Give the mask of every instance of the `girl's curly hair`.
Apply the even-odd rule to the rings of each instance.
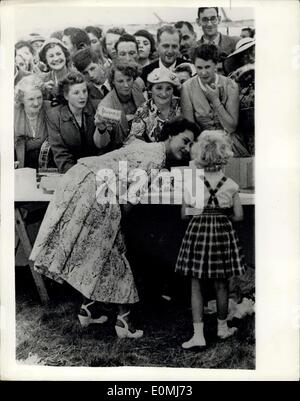
[[[230,140],[228,136],[224,131],[220,130],[204,130],[198,138],[198,141],[192,146],[191,153],[191,157],[195,162],[196,167],[200,168],[213,166],[218,165],[225,165],[228,161],[229,158],[233,156]]]
[[[56,102],[60,104],[67,104],[67,100],[66,100],[64,95],[69,92],[70,87],[76,84],[80,84],[86,82],[85,77],[79,72],[75,71],[71,71],[61,80],[59,81],[56,99]]]

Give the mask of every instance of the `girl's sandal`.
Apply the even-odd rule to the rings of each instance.
[[[117,320],[122,323],[124,327],[122,327],[116,324],[115,327],[116,332],[118,337],[121,338],[133,338],[131,339],[139,338],[143,336],[143,330],[137,330],[131,331],[128,326],[128,324],[124,318],[124,317],[128,316],[130,312],[127,312],[126,314],[120,315],[117,316]]]
[[[105,315],[100,314],[100,316],[96,318],[92,317],[91,312],[88,308],[90,306],[96,303],[94,302],[96,301],[91,301],[90,303],[86,304],[82,304],[81,307],[80,313],[78,314],[78,318],[82,327],[86,327],[90,325],[91,324],[101,324],[105,323],[108,319],[109,318]]]

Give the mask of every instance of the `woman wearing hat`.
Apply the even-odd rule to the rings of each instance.
[[[69,70],[69,61],[70,57],[69,53],[67,49],[61,41],[55,38],[51,38],[46,40],[40,50],[39,54],[40,60],[49,68],[49,72],[43,75],[42,77],[44,84],[45,95],[48,100],[52,100],[56,98],[58,87],[58,83],[68,74]]]
[[[159,142],[161,139],[161,132],[162,128],[167,121],[170,121],[181,115],[180,103],[179,98],[174,96],[174,89],[178,89],[180,87],[180,83],[176,75],[176,74],[165,68],[157,68],[148,75],[148,87],[151,97],[143,105],[139,107],[134,117],[129,137],[127,143],[131,142],[136,139],[139,139],[148,142]]]
[[[255,93],[255,40],[251,38],[242,38],[236,45],[236,50],[224,60],[224,69],[232,80],[233,79],[239,86],[239,122],[237,131],[244,142],[251,155],[254,155],[254,115]]]
[[[183,84],[181,96],[181,106],[184,117],[198,124],[201,130],[225,130],[232,140],[233,144],[233,149],[236,156],[248,156],[249,154],[236,134],[239,114],[239,89],[237,84],[230,78],[217,74],[218,50],[216,46],[212,44],[203,44],[193,50],[193,61],[198,75],[193,77]]]

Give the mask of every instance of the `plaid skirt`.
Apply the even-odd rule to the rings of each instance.
[[[194,216],[189,224],[182,242],[177,261],[175,271],[186,276],[198,278],[228,278],[239,275],[244,274],[245,270],[245,263],[243,254],[237,237],[231,222],[224,212],[215,210],[216,211],[205,212],[198,216]]]

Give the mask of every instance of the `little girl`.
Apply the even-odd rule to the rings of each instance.
[[[233,154],[226,134],[222,131],[203,131],[198,140],[192,147],[191,152],[196,168],[204,169],[204,175],[195,179],[203,182],[195,181],[196,185],[202,184],[204,188],[204,208],[202,198],[202,210],[197,210],[198,214],[194,214],[189,224],[184,237],[176,264],[176,272],[191,277],[191,301],[194,331],[193,337],[181,345],[185,350],[194,347],[205,347],[206,343],[203,332],[203,279],[209,279],[213,280],[217,301],[218,337],[224,339],[233,335],[237,328],[227,326],[228,304],[228,279],[233,276],[243,274],[245,269],[243,256],[234,230],[231,221],[239,221],[243,219],[243,212],[238,192],[238,186],[234,181],[223,174],[222,168]],[[191,185],[185,185],[185,202],[183,206],[183,216],[187,215],[186,211],[196,207],[199,209],[199,199],[193,200],[191,194]]]

